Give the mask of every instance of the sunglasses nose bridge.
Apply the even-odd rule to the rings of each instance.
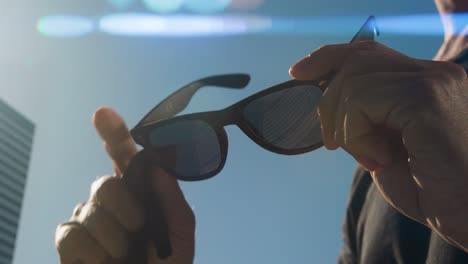
[[[216,111],[216,114],[215,114],[218,125],[222,127],[229,125],[233,125],[238,124],[239,121],[241,117],[236,108],[230,107],[228,107],[228,108]]]

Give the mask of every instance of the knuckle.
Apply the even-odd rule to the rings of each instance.
[[[92,203],[88,203],[82,207],[80,213],[77,217],[77,221],[85,225],[93,221],[97,218],[99,218],[100,214],[102,214],[102,210],[94,203],[90,202]]]
[[[440,64],[436,62],[440,67],[432,67],[424,72],[424,75],[414,80],[413,84],[406,94],[407,98],[402,98],[406,104],[406,110],[410,111],[420,120],[428,123],[432,123],[438,119],[443,118],[446,114],[447,109],[452,101],[457,92],[457,89],[464,80],[460,78],[466,78],[466,74],[463,68],[459,69],[459,66],[449,62],[443,62]]]
[[[317,113],[321,122],[321,123],[325,130],[328,129],[328,123],[330,118],[329,114],[330,116],[329,104],[325,98],[321,98],[317,107]]]
[[[65,245],[71,243],[75,242],[79,239],[81,230],[80,231],[79,225],[78,223],[70,222],[69,222],[58,225],[56,230],[55,239],[55,245],[59,253],[63,253]]]
[[[104,263],[103,261],[107,258],[107,254],[99,249],[99,246],[90,238],[89,234],[82,225],[76,222],[68,222],[58,226],[56,232],[55,243],[58,254],[62,263],[73,263],[77,262],[82,263]]]
[[[91,200],[95,201],[99,203],[104,201],[114,193],[116,188],[118,188],[121,183],[119,178],[112,176],[105,176],[101,177],[92,184],[91,189]]]
[[[467,77],[467,73],[463,67],[457,64],[451,62],[443,61],[430,61],[429,64],[430,65],[426,71],[426,78],[431,80],[433,86],[437,85],[438,86],[452,86],[455,84],[460,82]]]
[[[87,231],[90,234],[98,241],[101,246],[115,258],[119,258],[126,255],[128,247],[128,242],[125,237],[124,232],[117,220],[110,215],[102,208],[93,203],[88,203],[83,207],[80,215],[77,220]]]
[[[101,209],[94,209],[99,211],[93,214],[102,214],[100,211],[103,211],[111,215],[127,229],[132,231],[140,229],[144,223],[144,213],[139,202],[129,193],[125,184],[121,178],[110,176],[106,176],[97,180],[93,183],[90,201],[99,207]],[[85,210],[83,207],[82,211]]]
[[[86,204],[82,202],[78,204],[77,204],[73,210],[72,217],[78,216],[80,214],[81,210],[85,205]]]
[[[455,77],[455,79],[466,77],[466,75],[467,75],[465,70],[462,66],[452,62],[442,61],[438,63],[442,66],[448,76],[452,78]]]

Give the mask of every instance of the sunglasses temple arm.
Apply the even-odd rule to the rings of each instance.
[[[375,40],[375,37],[379,35],[380,33],[379,28],[378,28],[375,16],[371,15],[366,21],[360,29],[354,36],[351,40],[350,43],[365,41]]]
[[[162,209],[159,198],[151,189],[152,184],[149,164],[148,155],[144,149],[136,154],[130,163],[122,178],[132,195],[144,206],[145,218],[145,223],[142,230],[132,235],[127,262],[123,263],[144,264],[148,264],[148,257],[147,246],[150,240],[155,247],[159,258],[163,260],[172,255],[172,247],[170,242],[167,219]]]
[[[188,84],[174,92],[162,101],[147,114],[137,125],[138,126],[147,123],[169,118],[175,116],[186,108],[195,93],[200,89],[207,86],[216,86],[221,88],[242,89],[249,83],[251,77],[247,74],[229,74],[227,75],[223,75],[213,76],[201,79]]]
[[[375,40],[376,36],[380,34],[376,21],[375,17],[371,15],[362,26],[358,32],[354,35],[350,42],[351,43],[359,42],[364,41],[368,41]],[[319,78],[318,77],[319,82],[318,86],[324,91],[328,86],[333,79],[337,72],[333,71]]]

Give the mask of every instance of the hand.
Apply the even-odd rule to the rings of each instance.
[[[464,69],[452,63],[413,59],[374,41],[324,46],[291,67],[290,73],[294,78],[304,80],[314,80],[335,72],[335,77],[325,91],[318,108],[322,126],[323,144],[332,151],[340,146],[371,172],[374,182],[387,201],[402,213],[430,227],[448,241],[467,251],[468,246],[468,79]]]
[[[136,147],[124,122],[118,114],[107,108],[100,108],[95,113],[93,119],[95,127],[104,141],[104,145],[113,162],[116,176],[106,176],[95,181],[92,185],[89,200],[84,204],[79,204],[75,209],[69,222],[59,225],[56,232],[56,245],[60,258],[60,264],[71,264],[80,263],[84,264],[119,263],[127,254],[129,234],[142,228],[144,223],[144,212],[142,207],[130,193],[121,178],[123,172],[136,152]],[[147,245],[150,258],[149,264],[178,264],[193,263],[194,253],[194,241],[195,219],[193,212],[185,199],[176,179],[156,167],[152,172],[153,186],[154,193],[158,193],[162,209],[165,213],[169,227],[169,234],[173,250],[172,256],[163,261],[158,258],[153,245]]]

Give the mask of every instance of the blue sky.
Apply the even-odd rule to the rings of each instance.
[[[95,33],[81,37],[68,39],[44,37],[36,32],[35,24],[38,18],[45,15],[63,13],[94,17],[115,12],[104,0],[66,1],[14,1],[0,9],[1,48],[0,55],[0,96],[33,121],[37,126],[14,263],[58,263],[53,241],[56,224],[67,220],[75,204],[88,198],[90,183],[98,176],[112,173],[111,165],[91,124],[92,112],[102,104],[117,109],[131,126],[156,103],[178,87],[194,79],[208,75],[235,72],[246,72],[252,75],[252,83],[243,91],[203,89],[192,102],[188,111],[212,110],[224,107],[264,88],[289,79],[288,70],[290,65],[323,44],[347,42],[353,35],[348,32],[336,32],[332,34],[314,34],[303,32],[287,34],[253,34],[249,35],[172,38],[158,37],[132,38]],[[334,263],[341,245],[341,226],[352,174],[357,164],[341,150],[331,152],[323,149],[299,156],[283,156],[267,152],[253,143],[234,126],[227,130],[230,144],[227,163],[221,174],[211,180],[194,183],[181,183],[185,193],[197,216],[197,238],[196,263]],[[308,16],[358,16],[351,26],[357,29],[370,13],[378,16],[436,12],[434,3],[426,1],[351,1],[339,0],[291,1],[267,0],[256,12],[262,15],[294,18]],[[428,59],[434,55],[442,40],[442,36],[416,36],[389,34],[383,31],[378,41],[411,56]]]

